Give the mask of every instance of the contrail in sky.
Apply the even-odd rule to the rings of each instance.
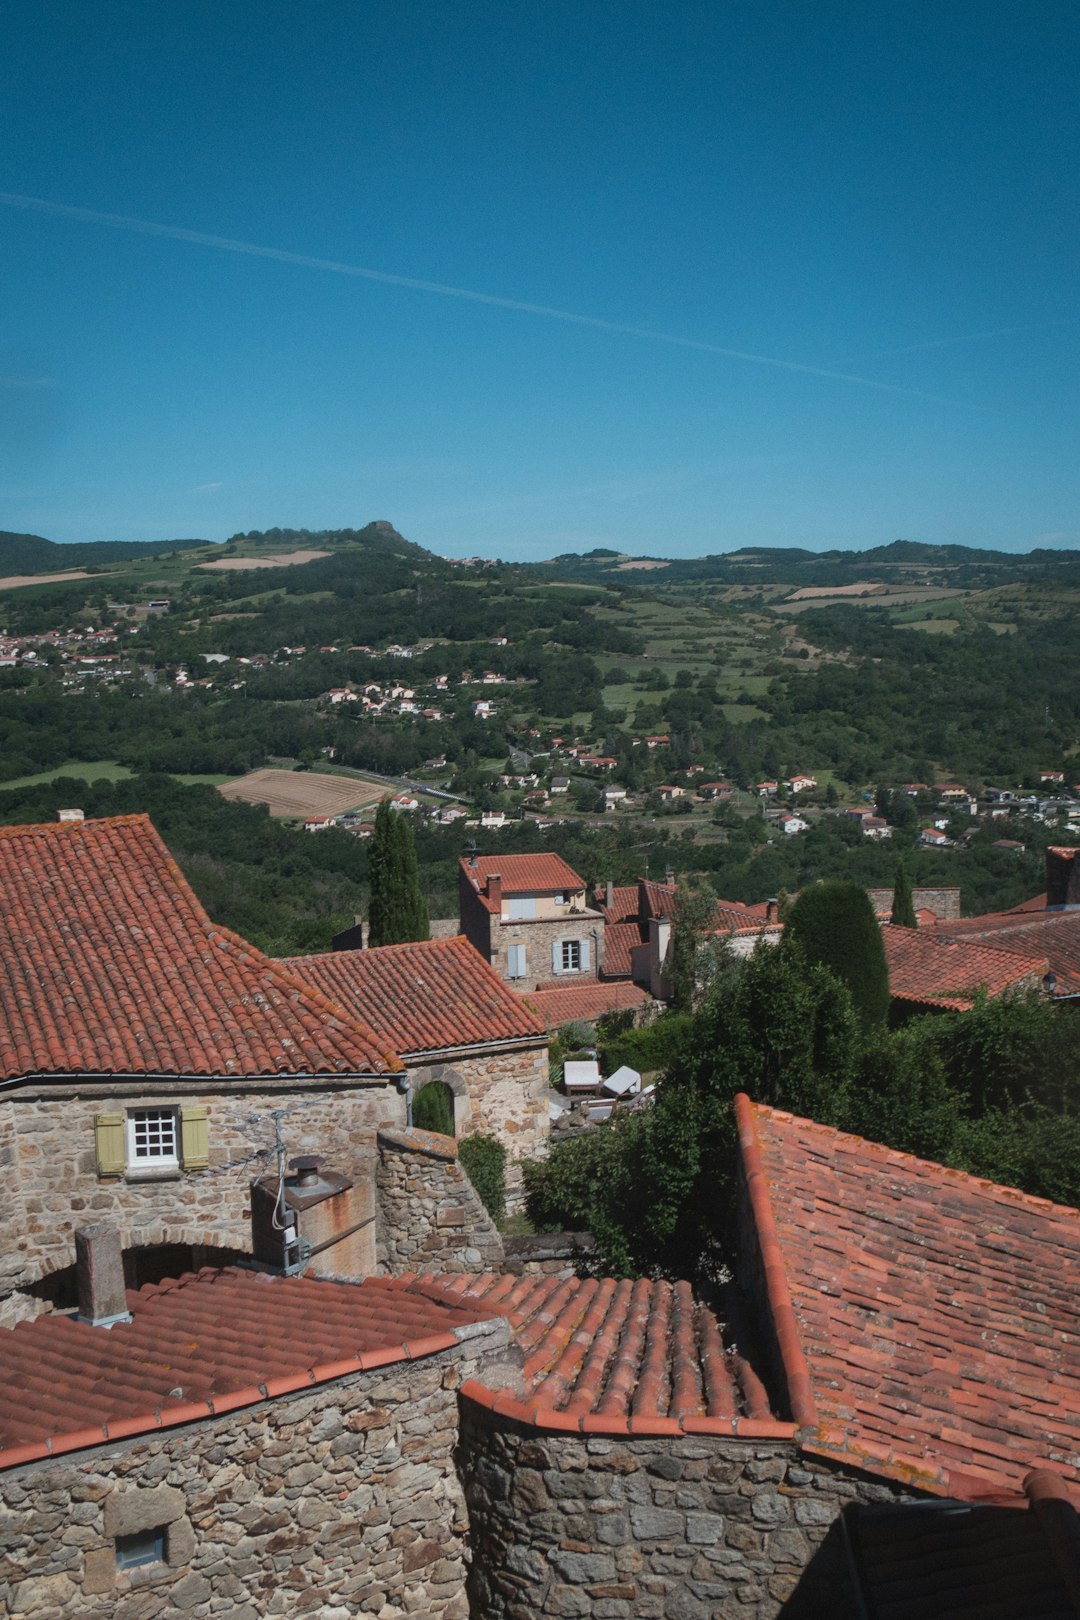
[[[66,205],[30,196],[0,192],[0,204],[61,218],[204,246],[237,254],[251,256],[524,313],[613,334],[645,339],[754,364],[861,386],[896,395],[955,406],[960,403],[928,393],[841,371],[728,347],[639,326],[618,323],[549,306],[382,271],[160,223]]]
[[[950,337],[926,341],[858,357],[854,363],[884,359],[914,353],[945,348],[968,343],[1039,331],[1044,331],[1077,325],[1076,319],[1060,319],[1053,321],[1027,324],[957,335]],[[833,363],[839,366],[852,363],[849,359]]]

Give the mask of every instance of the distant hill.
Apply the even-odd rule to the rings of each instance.
[[[387,520],[373,520],[360,529],[315,530],[282,528],[234,534],[226,541],[224,549],[246,553],[254,549],[272,551],[340,549],[359,546],[387,557],[394,556],[417,563],[444,563],[445,559],[404,537]]]
[[[0,575],[26,574],[31,575],[46,574],[63,570],[131,560],[140,557],[205,546],[208,541],[196,539],[136,542],[93,542],[69,544],[57,543],[40,536],[0,530]]]
[[[635,583],[661,589],[690,584],[741,585],[844,586],[866,581],[895,583],[906,576],[914,582],[942,579],[947,570],[950,583],[972,589],[1042,579],[1061,573],[1070,576],[1080,558],[1079,551],[1036,549],[1026,554],[957,545],[940,545],[904,540],[860,551],[834,549],[816,553],[799,547],[745,547],[729,552],[692,558],[634,557],[633,563],[662,565],[662,576],[636,579]],[[567,577],[582,581],[629,583],[624,555],[617,560],[595,552],[584,555],[567,554],[531,567],[540,577]]]

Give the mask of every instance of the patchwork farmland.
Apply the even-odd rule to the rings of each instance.
[[[218,790],[226,799],[252,804],[266,804],[272,816],[295,819],[326,815],[337,815],[375,803],[394,791],[389,786],[366,779],[311,772],[300,772],[266,767],[221,784]]]

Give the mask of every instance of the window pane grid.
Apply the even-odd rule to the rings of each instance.
[[[138,1160],[175,1160],[177,1156],[176,1117],[172,1110],[139,1110],[132,1115],[132,1142],[134,1157]]]

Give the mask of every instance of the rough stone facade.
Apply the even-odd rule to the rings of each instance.
[[[470,1614],[477,1620],[710,1620],[719,1615],[747,1620],[857,1620],[837,1516],[851,1502],[888,1502],[911,1495],[891,1486],[801,1457],[793,1443],[682,1437],[623,1439],[541,1434],[499,1419],[463,1400],[460,1464],[471,1526]]]
[[[492,913],[483,902],[464,873],[459,873],[460,929],[470,942],[495,968],[502,977],[508,977],[507,951],[511,945],[524,945],[527,962],[522,984],[545,982],[554,977],[552,948],[555,943],[567,939],[578,940],[587,946],[588,966],[579,972],[558,973],[570,983],[578,979],[595,978],[602,964],[605,919],[602,913],[584,906],[584,891],[575,891],[575,910],[560,908],[551,895],[536,895],[538,916],[531,918],[512,918],[507,915],[506,899],[502,897],[502,914]]]
[[[281,1125],[290,1155],[317,1153],[343,1173],[374,1177],[377,1127],[405,1122],[405,1103],[391,1076],[386,1081],[336,1080],[285,1083],[260,1090],[198,1080],[158,1083],[50,1082],[47,1092],[24,1087],[0,1101],[0,1228],[7,1234],[0,1256],[0,1296],[73,1262],[73,1229],[90,1221],[106,1220],[119,1230],[124,1248],[185,1242],[220,1249],[250,1250],[249,1182],[266,1165],[254,1155],[273,1144],[272,1110],[290,1110]],[[195,1104],[206,1107],[209,1168],[140,1178],[125,1174],[99,1176],[95,1140],[95,1117],[135,1107]]]
[[[605,923],[601,913],[590,912],[571,914],[556,920],[502,919],[489,917],[490,926],[489,943],[484,953],[500,976],[508,978],[508,951],[512,945],[525,947],[525,974],[519,982],[523,987],[556,979],[568,985],[597,978],[598,958],[601,966]],[[588,966],[578,971],[561,971],[553,968],[553,947],[565,940],[577,940],[587,946]]]
[[[520,1206],[523,1196],[521,1161],[546,1154],[550,1132],[548,1105],[548,1048],[546,1040],[499,1051],[467,1050],[441,1061],[405,1060],[414,1093],[432,1080],[446,1084],[454,1095],[455,1132],[458,1138],[473,1134],[491,1134],[507,1148],[507,1207],[512,1213]]]
[[[469,1329],[455,1350],[358,1374],[173,1432],[161,1431],[0,1474],[0,1589],[8,1615],[35,1620],[152,1620],[174,1614],[239,1620],[306,1614],[336,1620],[363,1614],[421,1620],[462,1620],[469,1613],[465,1590],[467,1514],[453,1456],[458,1430],[457,1386],[464,1377],[481,1376],[485,1357],[505,1354],[506,1326],[501,1320]],[[115,1537],[160,1529],[165,1557],[128,1571],[118,1571]]]
[[[582,1267],[591,1265],[595,1259],[595,1240],[590,1232],[571,1233],[562,1232],[503,1236],[505,1271],[514,1275],[551,1276],[566,1279],[580,1274]]]
[[[940,920],[958,920],[961,915],[959,886],[915,886],[912,890],[912,902],[916,911],[929,910]],[[883,888],[868,888],[867,893],[875,910],[878,914],[891,912],[894,894],[893,887]]]
[[[502,1240],[459,1162],[454,1140],[421,1130],[385,1129],[378,1134],[379,1158],[377,1177],[380,1259],[385,1271],[395,1275],[407,1271],[476,1272],[502,1269],[504,1257]]]

